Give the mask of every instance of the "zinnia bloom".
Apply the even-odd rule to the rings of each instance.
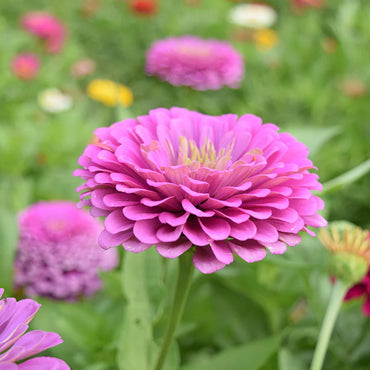
[[[0,370],[30,370],[34,369],[45,370],[67,370],[71,368],[63,361],[57,358],[47,357],[36,357],[23,362],[19,363],[27,358],[35,355],[47,349],[55,346],[63,342],[59,335],[55,333],[38,330],[31,331],[25,334],[29,326],[29,323],[33,318],[41,305],[31,299],[24,299],[17,302],[15,298],[5,298],[0,300]],[[0,298],[1,298],[5,289],[0,289]]]
[[[59,53],[63,48],[66,36],[66,31],[64,26],[59,19],[52,15],[46,12],[40,11],[32,11],[27,13],[22,17],[21,22],[24,29],[31,34],[36,36],[46,41],[46,49],[50,54]]]
[[[273,48],[277,44],[279,39],[276,31],[269,29],[266,29],[262,30],[256,30],[254,33],[254,38],[257,48],[262,51],[267,51]]]
[[[370,267],[367,273],[363,278],[360,283],[358,283],[351,287],[348,291],[344,299],[346,300],[350,300],[359,298],[364,297],[365,299],[362,307],[362,311],[364,315],[370,317]]]
[[[325,0],[291,0],[292,2],[293,7],[297,9],[308,8],[312,7],[315,8],[323,8],[325,5]]]
[[[276,12],[273,8],[266,4],[239,4],[241,5],[236,5],[230,10],[229,15],[229,21],[236,25],[245,27],[253,29],[264,29],[269,28],[276,22],[277,16]]]
[[[87,95],[92,99],[100,102],[109,107],[113,107],[119,104],[125,107],[131,106],[133,102],[133,95],[131,90],[127,86],[120,84],[118,84],[112,81],[103,79],[95,79],[90,82],[87,87]]]
[[[156,13],[158,9],[158,5],[156,0],[129,0],[129,6],[132,11],[139,15],[149,16],[154,14]]]
[[[69,110],[72,106],[73,102],[71,96],[67,94],[62,92],[58,89],[54,88],[50,88],[42,91],[38,96],[38,100],[39,104],[44,111],[50,113],[58,113],[63,112]]]
[[[86,58],[82,58],[74,63],[71,67],[70,72],[71,75],[76,78],[79,78],[93,74],[96,68],[96,64],[92,59]]]
[[[17,288],[24,287],[28,296],[41,295],[59,299],[72,300],[80,296],[90,295],[101,288],[101,281],[98,275],[98,269],[109,270],[115,267],[118,263],[116,250],[104,251],[99,247],[97,240],[103,228],[99,220],[94,219],[86,212],[76,209],[74,203],[63,201],[40,202],[33,205],[22,212],[19,217],[19,242],[15,265],[15,284]]]
[[[242,56],[228,43],[213,39],[206,40],[198,37],[189,36],[177,37],[179,38],[172,37],[154,42],[148,51],[146,57],[146,72],[150,75],[154,75],[166,81],[175,86],[189,86],[196,90],[217,90],[225,86],[235,88],[239,86],[244,74],[244,64]]]
[[[40,63],[38,58],[35,54],[31,53],[23,53],[25,54],[20,54],[13,58],[11,63],[11,67],[14,74],[19,78],[23,80],[31,80],[35,78],[39,72],[40,67]]]
[[[90,206],[90,212],[95,216],[105,216],[104,229],[99,238],[99,243],[104,248],[121,245],[128,251],[140,252],[154,246],[163,257],[174,258],[189,250],[193,244],[195,250],[193,261],[196,268],[203,273],[211,273],[232,262],[234,253],[248,262],[258,261],[266,257],[266,249],[275,254],[285,253],[286,245],[294,246],[302,240],[298,233],[303,230],[313,234],[306,226],[320,227],[326,225],[326,221],[316,213],[325,206],[320,198],[311,194],[311,190],[321,190],[317,175],[309,172],[313,165],[307,157],[308,149],[288,133],[278,133],[279,128],[272,124],[262,124],[262,119],[249,113],[239,118],[232,114],[215,117],[180,108],[162,109],[151,110],[148,115],[115,123],[111,126],[97,129],[95,133],[101,142],[87,146],[78,163],[84,168],[75,171],[75,176],[81,176],[86,182],[77,190],[82,190],[80,206]]]

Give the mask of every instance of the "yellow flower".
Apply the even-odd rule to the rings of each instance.
[[[368,230],[364,230],[348,222],[336,222],[331,224],[328,229],[321,229],[319,233],[319,238],[321,242],[331,253],[333,257],[332,262],[333,262],[332,266],[334,274],[342,279],[342,280],[350,282],[358,282],[366,274],[370,261],[370,238]]]
[[[256,30],[254,33],[254,39],[258,49],[262,51],[266,51],[271,49],[277,44],[279,39],[276,31],[269,29],[265,29],[261,30]]]
[[[133,102],[133,96],[132,92],[128,87],[114,82],[110,80],[100,79],[95,79],[90,82],[87,87],[87,95],[92,99],[100,102],[109,107],[113,107],[119,104],[125,107],[131,106]]]

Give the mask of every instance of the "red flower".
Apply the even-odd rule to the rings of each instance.
[[[344,299],[346,300],[350,300],[362,297],[366,298],[365,299],[362,308],[363,314],[370,317],[370,267],[367,274],[368,275],[365,275],[361,281],[350,288],[347,293]]]
[[[152,15],[156,13],[158,9],[158,6],[157,1],[153,0],[131,0],[129,4],[131,10],[138,14],[146,16],[148,15]]]

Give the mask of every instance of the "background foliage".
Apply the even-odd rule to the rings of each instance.
[[[0,113],[0,236],[0,285],[11,295],[12,260],[17,237],[15,213],[37,200],[68,199],[77,201],[75,189],[81,181],[72,177],[79,156],[97,127],[110,124],[128,115],[145,115],[151,108],[181,106],[214,115],[232,112],[237,114],[254,113],[290,132],[308,145],[321,179],[325,183],[365,162],[370,156],[369,95],[353,98],[344,92],[340,84],[349,79],[358,79],[368,88],[370,82],[370,72],[367,54],[370,43],[370,3],[366,0],[331,1],[325,9],[307,11],[300,15],[294,14],[288,1],[271,1],[279,16],[276,28],[280,43],[270,51],[260,52],[253,44],[232,41],[233,27],[226,19],[227,10],[234,4],[225,0],[203,0],[199,6],[191,7],[179,0],[162,0],[158,14],[150,18],[137,17],[122,0],[103,0],[95,13],[88,16],[81,11],[82,1],[33,0],[0,2],[0,66],[2,73],[0,88],[2,99]],[[166,369],[180,368],[184,370],[210,369],[289,370],[307,369],[311,358],[330,290],[326,253],[316,238],[306,237],[300,246],[292,248],[283,256],[271,256],[255,265],[239,261],[210,276],[196,274],[179,334],[178,346],[173,346]],[[92,299],[75,303],[57,302],[39,299],[43,306],[33,322],[34,327],[58,331],[65,343],[49,352],[65,359],[73,369],[105,370],[117,369],[116,358],[127,361],[126,369],[143,370],[150,364],[163,331],[176,261],[164,261],[151,251],[136,255],[122,255],[123,273],[117,270],[103,275],[105,288]],[[172,86],[144,74],[145,52],[154,40],[172,35],[190,34],[230,40],[246,59],[246,75],[240,89],[199,92]],[[58,16],[69,30],[65,51],[57,55],[42,55],[42,68],[38,79],[31,82],[21,82],[10,72],[9,63],[14,54],[27,50],[42,51],[36,40],[21,30],[18,19],[28,10],[46,10]],[[370,321],[361,315],[359,302],[346,303],[340,315],[332,340],[326,362],[327,369],[370,369]],[[326,216],[329,220],[346,219],[369,229],[370,179],[366,162],[360,174],[352,173],[325,194]],[[87,82],[94,78],[107,78],[126,85],[132,89],[135,101],[130,110],[108,108],[88,98],[85,93]],[[45,113],[37,103],[37,96],[44,88],[56,87],[70,94],[74,101],[73,109],[59,114]],[[93,76],[77,80],[70,76],[71,64],[84,57],[92,58],[98,66]],[[338,44],[334,53],[324,52],[323,44],[328,37]],[[135,299],[141,301],[140,312],[135,309]]]

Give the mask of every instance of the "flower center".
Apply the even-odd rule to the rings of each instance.
[[[192,168],[206,167],[208,168],[221,170],[225,169],[228,165],[231,159],[231,154],[233,147],[233,143],[227,147],[223,148],[217,152],[215,148],[214,144],[210,139],[206,138],[203,145],[199,148],[193,140],[190,140],[180,135],[179,140],[179,148],[177,160],[177,165],[184,164]]]
[[[176,51],[183,56],[198,57],[202,58],[203,57],[208,57],[210,54],[210,49],[207,47],[198,47],[181,45],[176,48]]]

